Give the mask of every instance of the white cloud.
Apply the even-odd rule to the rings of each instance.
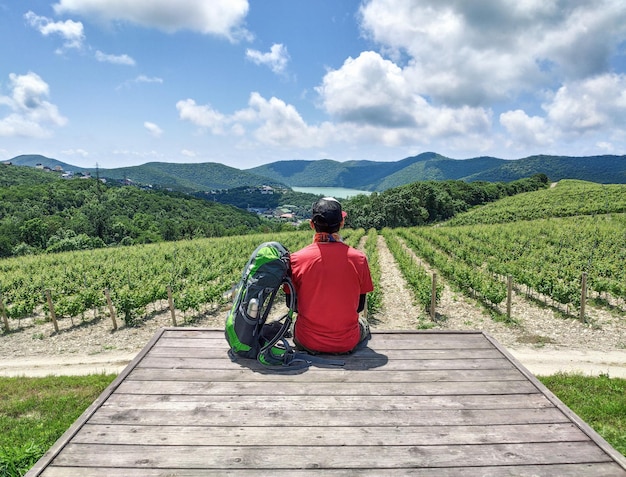
[[[125,54],[119,55],[106,54],[98,50],[95,54],[96,60],[102,62],[107,62],[113,64],[135,66],[135,60],[131,57]]]
[[[611,139],[622,141],[626,138],[626,75],[609,73],[584,80],[571,82],[564,85],[543,104],[544,116],[529,116],[522,110],[509,111],[500,115],[500,122],[511,137],[510,144],[518,148],[529,146],[547,146],[559,141],[566,141],[571,144],[578,139],[589,136],[595,138],[596,147],[606,150],[613,150]]]
[[[323,79],[322,85],[317,88],[325,110],[339,122],[352,124],[367,128],[367,136],[376,137],[387,145],[399,145],[420,142],[426,137],[431,139],[467,136],[473,138],[489,130],[491,119],[491,112],[483,108],[434,106],[425,98],[418,94],[414,83],[408,80],[406,72],[394,63],[381,57],[377,52],[363,52],[357,59],[348,58],[340,69],[329,71]]]
[[[0,136],[10,137],[14,136],[37,137],[48,137],[51,133],[47,126],[64,126],[68,120],[59,113],[57,106],[46,100],[49,95],[49,86],[37,73],[30,72],[25,75],[9,74],[11,93],[7,96],[0,96],[0,106],[6,106],[10,111],[9,115],[0,118]]]
[[[80,156],[84,158],[86,158],[89,154],[88,152],[83,149],[78,148],[80,149],[73,149],[65,150],[61,151],[63,155],[70,156]]]
[[[163,133],[163,131],[157,124],[150,122],[146,121],[145,123],[144,121],[144,126],[146,129],[150,134],[151,135],[156,138],[161,137]]]
[[[48,18],[36,15],[33,11],[29,11],[24,16],[29,25],[38,30],[43,36],[58,35],[62,37],[64,41],[64,48],[70,48],[81,49],[84,39],[83,23],[70,20],[55,22]]]
[[[258,65],[264,65],[269,67],[275,74],[282,74],[285,72],[289,59],[289,55],[286,47],[281,44],[273,44],[269,52],[263,53],[257,50],[249,49],[246,50],[246,58]]]
[[[573,82],[559,88],[551,103],[544,105],[549,120],[565,133],[583,134],[587,132],[610,129],[626,131],[626,75],[606,74],[577,82]]]
[[[272,146],[306,148],[318,146],[326,141],[328,124],[324,124],[320,127],[308,125],[294,107],[277,98],[273,97],[268,100],[264,98],[257,92],[253,92],[250,96],[247,108],[236,111],[231,115],[225,115],[215,110],[209,105],[197,105],[193,99],[182,100],[178,102],[179,117],[201,128],[210,130],[212,134],[221,135],[227,134],[237,137],[241,137],[251,130],[252,137],[259,143]]]
[[[612,55],[623,41],[626,30],[626,11],[621,0],[588,0],[554,2],[507,0],[487,0],[479,2],[460,2],[456,0],[425,0],[418,2],[408,2],[404,0],[371,0],[363,5],[360,11],[362,27],[366,34],[381,45],[382,51],[390,54],[392,58],[406,57],[405,73],[407,80],[413,83],[417,92],[437,103],[476,106],[513,98],[521,93],[534,91],[567,81],[606,72]]]
[[[317,88],[327,112],[342,121],[390,127],[414,126],[416,120],[414,112],[415,107],[423,106],[421,98],[414,96],[400,68],[390,61],[382,58],[377,52],[364,52],[356,59],[348,58],[340,69],[328,72],[324,77],[322,85]]]
[[[116,90],[127,88],[131,88],[134,84],[153,84],[151,83],[159,84],[163,84],[163,79],[159,77],[149,77],[145,75],[140,75],[132,79],[126,81],[116,87]]]
[[[224,130],[223,129],[228,120],[228,118],[214,109],[209,105],[197,105],[193,99],[187,99],[185,100],[181,100],[176,103],[176,107],[179,112],[180,119],[188,121],[204,129],[208,129],[214,134],[223,134]]]
[[[518,109],[514,111],[509,111],[500,115],[500,122],[510,136],[508,147],[516,148],[534,146],[546,146],[552,144],[554,139],[553,132],[547,126],[544,118],[537,116],[530,117],[523,111]]]
[[[194,158],[198,155],[197,154],[195,151],[187,149],[183,149],[182,151],[181,149],[181,155],[185,156],[186,157]]]
[[[276,146],[282,146],[306,148],[317,146],[324,142],[323,132],[317,127],[308,125],[294,107],[277,98],[273,97],[267,100],[256,92],[251,94],[249,102],[249,109],[236,115],[260,123],[253,134],[259,142]]]
[[[92,0],[60,0],[54,7],[55,12],[59,14],[69,13],[83,15],[90,18],[107,22],[120,21],[134,23],[145,27],[159,29],[170,33],[182,30],[188,30],[225,37],[232,40],[250,35],[243,27],[243,23],[249,9],[248,0],[179,0],[175,1],[167,0]]]

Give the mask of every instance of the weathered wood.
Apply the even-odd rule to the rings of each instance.
[[[509,320],[511,319],[512,297],[513,287],[513,283],[512,276],[508,274],[507,279],[507,292],[506,309],[507,319]]]
[[[585,322],[586,309],[587,293],[587,273],[583,271],[581,279],[581,288],[580,311],[580,321]]]
[[[478,369],[489,370],[511,370],[515,369],[512,364],[502,358],[464,359],[423,359],[387,361],[386,357],[380,357],[380,367],[384,366],[385,371],[398,371],[453,370],[474,370]],[[138,365],[138,369],[148,368],[165,369],[184,369],[205,370],[232,369],[232,363],[226,361],[222,358],[213,359],[190,357],[154,357],[148,356]],[[359,369],[375,369],[377,362],[373,360],[365,360],[361,362],[348,363],[348,369],[352,370]],[[251,369],[264,370],[263,366],[250,363]]]
[[[430,312],[430,316],[431,320],[435,320],[436,318],[436,306],[437,278],[437,274],[433,272],[432,278],[431,293]]]
[[[177,326],[176,318],[175,313],[175,308],[172,293],[172,288],[168,284],[167,289],[168,302],[171,315],[172,323],[173,326]]]
[[[442,382],[448,381],[459,382],[465,381],[472,382],[523,380],[518,371],[514,369],[458,370],[447,370],[446,372],[427,370],[385,372],[374,369],[370,369],[366,375],[351,372],[346,369],[310,369],[304,373],[292,372],[279,375],[254,366],[259,371],[252,374],[247,366],[240,369],[216,370],[210,373],[205,369],[167,369],[137,368],[129,376],[128,380],[151,381],[157,379],[176,381],[204,381],[233,383],[238,382],[270,382],[279,383],[283,381],[288,381],[287,377],[297,375],[299,383],[317,383],[321,382],[346,383],[367,382],[372,384],[401,383],[428,382],[435,386]],[[364,369],[357,366],[357,370]]]
[[[571,423],[556,424],[494,425],[484,429],[484,432],[477,433],[474,426],[461,425],[444,427],[432,426],[372,426],[294,427],[289,433],[277,432],[272,434],[271,444],[277,446],[288,446],[314,438],[328,447],[341,446],[362,446],[372,448],[382,445],[394,445],[400,441],[405,445],[467,445],[532,442],[587,441],[588,437]],[[72,442],[79,444],[135,445],[138,441],[145,445],[190,445],[209,446],[218,442],[223,446],[260,445],[267,444],[267,427],[182,426],[86,424]]]
[[[105,296],[110,315],[112,322],[113,330],[117,330],[116,312],[111,299],[110,296],[110,292],[108,288],[104,290],[104,292]]]
[[[53,323],[54,328],[57,333],[59,332],[58,322],[57,321],[53,303],[51,294],[50,290],[45,290],[45,294],[47,299],[47,303],[49,308],[50,316],[51,320]]]
[[[5,306],[3,300],[2,294],[0,292],[0,312],[2,316],[5,332],[9,332],[10,328],[6,311]]]
[[[492,359],[496,358],[501,359],[502,355],[499,351],[493,348],[486,348],[482,349],[453,349],[439,350],[435,349],[419,350],[400,350],[392,349],[384,351],[384,355],[389,359],[389,366],[395,361],[410,360],[408,361],[418,360],[441,359],[457,360],[464,359]],[[157,358],[161,357],[174,358],[193,358],[216,359],[223,360],[227,352],[228,347],[225,341],[221,346],[215,346],[199,348],[161,346],[157,345],[151,350],[149,358]],[[356,355],[360,361],[371,359],[379,359],[382,354],[366,347],[364,350],[359,350]]]
[[[269,400],[252,395],[238,395],[236,400],[226,400],[221,396],[185,394],[137,394],[131,395],[119,392],[108,398],[106,405],[120,409],[130,408],[137,409],[159,409],[166,410],[175,408],[190,410],[200,406],[216,410],[257,410],[270,411],[278,409],[285,411],[296,411],[360,410],[377,411],[394,410],[489,409],[502,409],[514,411],[522,409],[550,408],[554,405],[542,394],[472,395],[407,395],[397,396],[391,401],[388,395],[367,396],[355,395],[307,395],[305,400],[300,396],[286,395],[278,395]]]
[[[623,475],[620,468],[614,463],[595,463],[593,464],[561,464],[546,466],[537,465],[485,466],[470,468],[465,467],[392,469],[394,477],[461,477],[572,477],[619,477]],[[224,469],[175,469],[175,473],[170,473],[166,470],[161,469],[135,468],[126,468],[122,469],[109,467],[92,468],[78,467],[49,467],[46,472],[46,477],[110,477],[116,475],[124,475],[124,477],[162,477],[166,476],[191,477],[267,477],[269,472],[265,469],[251,468],[240,468],[232,470]],[[352,477],[356,475],[364,477],[381,477],[381,469],[326,469],[322,471],[315,469],[298,469],[297,472],[291,469],[271,469],[271,477],[292,477],[296,475],[300,477]]]
[[[377,446],[375,451],[365,453],[361,446],[343,446],[340,452],[333,452],[331,447],[311,445],[315,441],[313,436],[309,441],[296,445],[280,448],[280,452],[270,445],[262,446],[176,446],[176,452],[164,445],[150,446],[140,445],[116,446],[113,453],[111,446],[94,444],[67,444],[65,451],[55,461],[55,465],[74,465],[88,467],[103,465],[122,468],[129,467],[160,468],[165,469],[182,468],[235,469],[250,467],[264,469],[307,469],[343,468],[358,469],[365,468],[385,470],[400,468],[437,468],[454,466],[465,467],[524,464],[529,465],[547,465],[569,463],[608,463],[608,457],[591,442],[572,442],[438,446],[409,446],[403,445]]]
[[[268,399],[274,396],[294,396],[327,395],[345,396],[350,395],[371,396],[386,395],[390,396],[457,395],[478,395],[531,393],[538,392],[534,385],[525,380],[513,381],[497,381],[483,381],[478,384],[472,381],[462,382],[439,382],[435,384],[430,382],[414,383],[409,387],[404,383],[386,383],[383,390],[380,385],[373,385],[367,382],[347,383],[324,382],[309,386],[299,382],[282,382],[271,385],[261,385],[257,382],[236,382],[236,396],[250,395]],[[126,380],[120,387],[120,392],[129,393],[167,395],[185,393],[200,395],[223,396],[225,400],[231,398],[234,388],[232,383],[206,381],[202,382],[168,381],[140,381]]]
[[[150,476],[328,476],[379,475],[440,477],[463,476],[597,476],[626,477],[626,460],[566,407],[504,349],[484,333],[419,332],[401,333],[374,333],[369,347],[345,358],[345,368],[310,368],[293,372],[277,372],[261,367],[253,360],[229,361],[223,330],[171,329],[160,330],[146,347],[28,474],[52,477]]]

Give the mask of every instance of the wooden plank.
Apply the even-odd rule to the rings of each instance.
[[[277,409],[284,410],[318,411],[335,410],[417,410],[440,409],[505,409],[509,410],[546,408],[553,407],[552,403],[540,393],[530,394],[489,395],[393,396],[388,395],[376,396],[344,395],[273,396],[266,399],[260,398],[256,395],[235,395],[230,399],[226,399],[222,396],[212,396],[187,394],[183,393],[170,395],[160,394],[130,394],[116,393],[107,400],[107,405],[121,409],[127,408],[144,409],[168,409],[175,404],[177,409],[192,409],[198,406],[202,406],[217,410],[255,410],[259,412],[272,411]]]
[[[400,360],[457,359],[490,359],[503,358],[502,354],[494,348],[479,348],[477,349],[446,349],[442,350],[438,349],[414,350],[410,349],[400,350],[385,350],[384,356],[388,358],[389,362]],[[149,357],[153,358],[158,357],[184,358],[188,357],[210,359],[223,359],[226,357],[227,349],[226,347],[213,346],[209,347],[181,347],[155,346],[150,353]],[[368,347],[349,358],[352,359],[365,360],[370,359],[380,359],[381,354]]]
[[[218,370],[208,372],[204,369],[158,369],[138,367],[132,371],[127,379],[131,381],[152,381],[156,380],[209,382],[262,382],[287,383],[293,380],[293,376],[298,376],[298,382],[302,384],[326,382],[341,383],[352,383],[365,382],[374,384],[387,383],[401,383],[428,382],[433,383],[454,382],[514,381],[524,379],[517,369],[457,370],[436,371],[430,370],[425,370],[385,372],[384,369],[379,372],[375,369],[368,370],[368,372],[356,373],[346,369],[314,368],[291,372],[282,372],[255,368],[256,372],[251,373],[249,368]]]
[[[494,370],[505,369],[516,369],[510,362],[501,358],[475,359],[471,358],[461,359],[433,359],[399,360],[381,363],[384,368],[385,372],[400,370],[455,370],[488,369]],[[233,364],[223,359],[211,359],[191,357],[156,357],[148,356],[139,363],[137,368],[190,369],[206,370],[233,369]],[[353,370],[360,369],[364,370],[373,369],[372,360],[350,359],[343,368]],[[243,366],[258,370],[266,370],[260,363],[251,360],[239,363]]]
[[[372,339],[369,344],[369,348],[374,349],[383,354],[386,350],[423,349],[456,349],[460,348],[473,349],[488,349],[493,347],[481,334],[457,336],[451,335],[443,335],[439,337],[435,335],[425,335],[413,340],[407,335],[373,335]],[[156,345],[167,347],[211,347],[223,349],[227,349],[228,345],[224,337],[188,338],[175,337],[170,331],[169,337],[165,337]]]
[[[200,405],[191,410],[177,409],[172,402],[172,406],[169,410],[135,409],[120,409],[114,406],[105,405],[90,419],[90,423],[99,424],[111,423],[133,425],[158,425],[166,419],[179,425],[227,426],[233,423],[252,422],[256,425],[277,428],[302,425],[307,426],[375,426],[470,425],[483,426],[509,424],[551,423],[563,423],[568,421],[564,415],[555,408],[525,409],[514,412],[502,409],[488,410],[478,410],[466,409],[402,411],[395,410],[375,411],[334,410],[322,411],[289,411],[277,410],[266,413],[260,413],[256,410],[224,411],[217,411],[205,406]]]
[[[584,432],[592,438],[600,448],[625,469],[626,469],[626,457],[613,448],[606,440],[571,410],[567,406],[530,372],[510,353],[489,335],[485,334],[485,338],[491,342],[510,362],[514,364],[531,383],[554,404],[556,408],[562,412]]]
[[[250,395],[262,397],[285,396],[340,395],[356,395],[365,396],[388,395],[398,396],[407,395],[417,396],[434,395],[480,395],[537,393],[537,388],[526,380],[512,381],[495,381],[481,381],[479,387],[473,381],[461,382],[415,382],[408,385],[404,383],[387,383],[384,387],[384,393],[380,386],[374,386],[366,382],[360,383],[317,383],[313,386],[305,386],[299,382],[283,382],[275,386],[261,386],[256,382],[237,382],[236,389],[236,396]],[[151,381],[125,380],[119,387],[119,392],[130,394],[147,394],[168,395],[185,393],[197,395],[204,395],[223,396],[228,399],[233,396],[233,384],[226,382],[211,382],[208,378],[203,381],[179,381],[155,379]]]
[[[346,446],[341,448],[341,452],[329,452],[328,446],[314,446],[309,442],[280,448],[280,452],[272,446],[177,446],[175,452],[165,445],[147,446],[140,445],[126,446],[113,446],[93,444],[68,444],[63,452],[55,460],[54,465],[91,467],[102,466],[125,468],[165,468],[238,469],[246,468],[273,469],[316,469],[320,470],[333,468],[354,469],[364,468],[389,470],[407,468],[430,468],[492,466],[499,465],[543,465],[581,463],[609,463],[608,456],[590,441],[584,442],[465,445],[451,446],[378,446],[375,452],[364,452],[361,446]]]
[[[356,446],[369,447],[371,451],[376,451],[376,447],[387,445],[443,445],[517,443],[530,442],[588,441],[590,439],[570,422],[557,424],[544,424],[492,425],[477,433],[475,426],[457,425],[443,427],[426,425],[420,426],[371,426],[293,427],[287,432],[271,432],[271,444],[275,446],[289,446],[300,442],[315,441],[329,447],[342,446]],[[220,445],[225,446],[262,445],[268,443],[268,431],[267,427],[251,426],[228,427],[222,426],[136,425],[93,424],[87,423],[72,441],[77,444],[145,445],[200,446]]]
[[[357,475],[364,477],[377,477],[390,474],[380,469],[326,469],[322,471],[314,469],[298,469],[296,473],[293,469],[272,469],[269,474],[267,469],[241,468],[233,470],[223,469],[189,469],[171,468],[167,469],[127,468],[122,469],[110,467],[93,468],[75,467],[59,467],[47,468],[44,477],[108,477],[120,475],[127,477],[266,477],[292,477],[296,475],[300,477],[353,477]],[[464,467],[393,469],[393,477],[400,477],[526,477],[624,477],[625,472],[613,463],[560,464],[546,466],[534,465],[496,466]]]
[[[597,476],[626,477],[624,459],[544,387],[500,345],[482,332],[375,332],[369,347],[345,358],[345,368],[310,368],[296,372],[279,373],[260,367],[252,360],[230,362],[223,330],[167,328],[159,332],[114,383],[75,424],[28,475],[98,477],[103,475],[146,476],[295,476],[412,475],[445,477],[458,476]]]

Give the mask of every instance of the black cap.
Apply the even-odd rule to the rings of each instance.
[[[333,232],[339,229],[340,224],[347,214],[342,211],[341,203],[332,197],[323,197],[313,204],[312,211],[312,221],[317,225],[330,229],[336,229]]]

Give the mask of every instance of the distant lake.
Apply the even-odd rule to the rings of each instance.
[[[369,191],[361,190],[337,187],[292,187],[292,191],[293,190],[297,192],[308,193],[319,195],[323,195],[328,197],[332,197],[344,199],[355,196],[361,194],[369,195],[373,192]]]

